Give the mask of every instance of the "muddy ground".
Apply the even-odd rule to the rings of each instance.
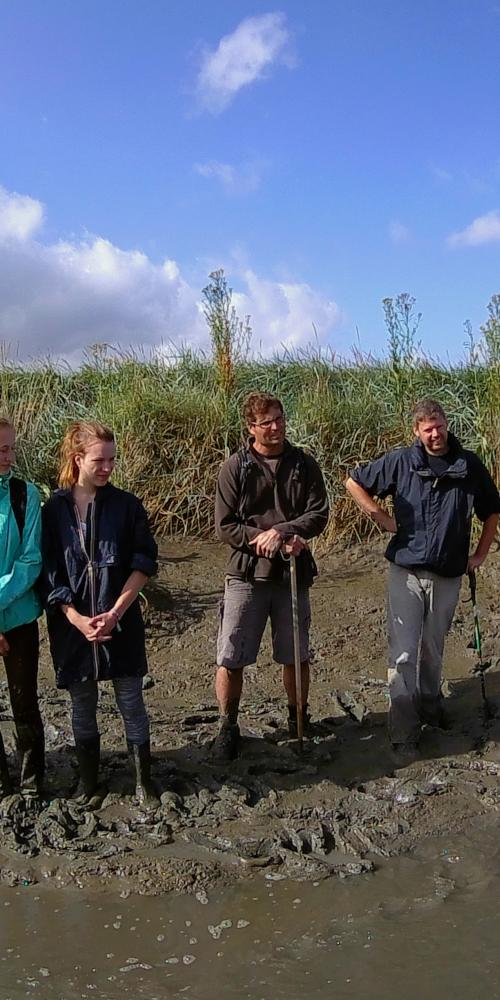
[[[444,689],[451,728],[424,730],[418,760],[403,768],[396,765],[386,734],[384,562],[382,543],[325,554],[319,560],[321,574],[313,589],[313,680],[310,702],[315,726],[302,754],[286,739],[284,702],[278,667],[272,663],[267,634],[258,666],[247,669],[241,721],[244,740],[240,759],[227,766],[215,766],[210,760],[210,744],[216,729],[217,712],[212,689],[218,606],[222,588],[225,553],[220,545],[193,540],[163,544],[158,579],[148,588],[148,644],[151,681],[146,697],[151,717],[154,774],[162,792],[161,808],[151,813],[140,809],[131,800],[132,779],[120,721],[109,685],[101,686],[100,711],[103,745],[101,806],[91,812],[70,801],[76,783],[67,695],[55,689],[45,635],[42,642],[41,701],[47,736],[48,796],[41,811],[35,813],[16,794],[0,802],[0,881],[12,885],[38,883],[120,889],[122,895],[188,891],[204,903],[212,890],[245,878],[317,880],[332,876],[346,878],[375,869],[382,858],[408,851],[427,836],[459,832],[481,819],[493,821],[500,807],[500,719],[494,715],[500,704],[500,554],[495,551],[481,573],[479,587],[485,656],[494,662],[485,679],[493,718],[485,721],[479,679],[471,674],[476,655],[466,648],[472,634],[471,607],[465,585],[447,646]],[[8,693],[3,679],[0,688],[0,717],[14,775],[16,766]]]

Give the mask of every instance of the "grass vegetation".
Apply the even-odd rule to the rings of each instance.
[[[324,472],[333,510],[327,540],[358,538],[373,530],[345,494],[343,483],[348,469],[412,438],[409,414],[415,400],[426,395],[438,398],[449,415],[452,428],[465,445],[477,451],[500,483],[500,296],[493,296],[477,342],[469,332],[463,363],[451,365],[423,357],[417,339],[420,317],[414,313],[414,300],[405,294],[383,302],[388,334],[387,356],[378,359],[356,351],[348,361],[315,347],[269,360],[251,360],[248,351],[250,326],[236,317],[222,271],[213,273],[204,292],[205,314],[212,334],[213,352],[211,358],[183,349],[175,355],[145,357],[100,346],[91,350],[77,371],[47,362],[26,366],[4,360],[0,362],[0,393],[2,410],[14,419],[18,434],[18,461],[21,472],[36,482],[46,496],[56,484],[58,442],[69,419],[92,416],[112,425],[118,437],[119,459],[114,481],[144,499],[159,536],[178,533],[208,536],[212,533],[214,487],[220,463],[242,442],[241,405],[246,394],[253,389],[271,390],[283,400],[288,418],[288,438],[315,454]]]

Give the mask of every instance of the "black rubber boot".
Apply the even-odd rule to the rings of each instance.
[[[409,765],[418,759],[419,751],[418,741],[414,740],[409,740],[402,742],[393,742],[392,745],[393,756],[395,761],[396,766],[402,768]]]
[[[159,806],[159,795],[157,787],[151,777],[151,760],[150,741],[148,740],[141,744],[135,744],[127,741],[127,746],[133,760],[134,766],[135,788],[135,797],[139,805],[143,805],[153,809]]]
[[[2,736],[0,733],[0,799],[1,799],[13,793],[12,785],[8,769],[7,760]]]
[[[75,793],[74,798],[84,804],[89,802],[97,792],[98,782],[98,774],[100,759],[100,736],[89,740],[75,741],[75,747],[78,765],[79,775],[79,782]]]
[[[288,730],[290,739],[298,739],[297,724],[297,709],[296,705],[288,705]],[[310,733],[310,714],[308,710],[308,704],[306,703],[302,708],[303,730],[304,737]]]
[[[21,778],[19,784],[19,790],[26,799],[41,799],[43,792],[43,778],[45,771],[45,742],[43,733],[35,733],[20,731],[17,736],[17,743],[21,758]]]
[[[240,730],[237,723],[231,724],[224,720],[220,726],[219,732],[212,745],[210,755],[212,759],[215,763],[222,763],[232,761],[238,756],[240,745]]]

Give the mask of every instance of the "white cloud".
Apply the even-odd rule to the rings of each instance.
[[[412,239],[412,234],[409,228],[396,219],[390,223],[389,230],[389,235],[392,242],[396,245],[402,245],[410,243]]]
[[[9,192],[0,185],[0,241],[11,240],[26,240],[38,230],[43,222],[44,210],[43,205],[38,201],[30,197]]]
[[[246,18],[237,27],[234,32],[223,37],[216,48],[205,52],[197,79],[196,87],[199,103],[205,109],[215,114],[222,112],[241,89],[262,78],[273,64],[284,64],[291,68],[295,64],[291,52],[291,35],[283,12],[272,12],[263,15]]]
[[[199,295],[182,277],[175,262],[167,260],[162,264],[156,264],[140,251],[124,251],[101,237],[45,245],[33,239],[0,241],[0,340],[16,346],[20,357],[27,358],[46,353],[76,359],[85,347],[98,342],[150,348],[170,340],[179,343],[187,340],[195,346],[206,339],[205,324],[199,308]]]
[[[187,344],[195,348],[209,348],[208,330],[202,313],[200,289],[204,279],[195,287],[184,278],[176,261],[171,258],[157,264],[139,250],[123,250],[101,236],[89,236],[84,239],[45,244],[32,235],[43,217],[43,206],[33,199],[2,193],[7,210],[5,217],[15,220],[0,230],[0,340],[11,345],[21,359],[50,355],[78,361],[84,348],[97,343],[149,349],[160,348],[162,344]],[[342,317],[338,305],[307,284],[296,282],[275,282],[259,276],[253,270],[240,268],[237,275],[241,291],[234,295],[234,303],[241,317],[249,313],[254,334],[252,348],[269,354],[283,346],[294,349],[314,340],[314,326],[322,342],[339,324]],[[28,205],[27,215],[9,212],[12,200],[16,206]]]
[[[488,213],[473,220],[473,222],[463,230],[449,235],[446,241],[450,247],[473,246],[477,246],[488,243],[500,241],[500,211],[493,210]]]
[[[254,342],[265,356],[284,349],[293,350],[311,343],[318,337],[319,343],[325,343],[334,329],[340,325],[343,317],[338,305],[306,283],[276,282],[257,276],[252,270],[246,269],[241,276],[247,288],[245,292],[233,294],[234,303],[240,315],[250,314]]]
[[[227,194],[235,196],[250,194],[259,188],[262,177],[263,164],[256,161],[248,161],[237,166],[212,160],[205,163],[196,164],[194,169],[202,177],[218,181],[223,187]]]

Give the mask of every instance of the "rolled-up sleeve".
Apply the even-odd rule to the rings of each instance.
[[[474,498],[474,511],[479,520],[483,522],[487,520],[491,515],[500,513],[500,495],[494,481],[489,472],[482,462],[475,456],[477,467],[477,475],[478,483]]]
[[[151,530],[147,513],[142,504],[137,499],[134,512],[132,554],[130,568],[143,573],[148,577],[153,576],[157,573],[158,567],[157,559],[158,553],[158,547]]]
[[[350,478],[364,489],[371,496],[376,496],[383,499],[394,494],[397,483],[397,453],[391,451],[377,459],[350,470]]]

